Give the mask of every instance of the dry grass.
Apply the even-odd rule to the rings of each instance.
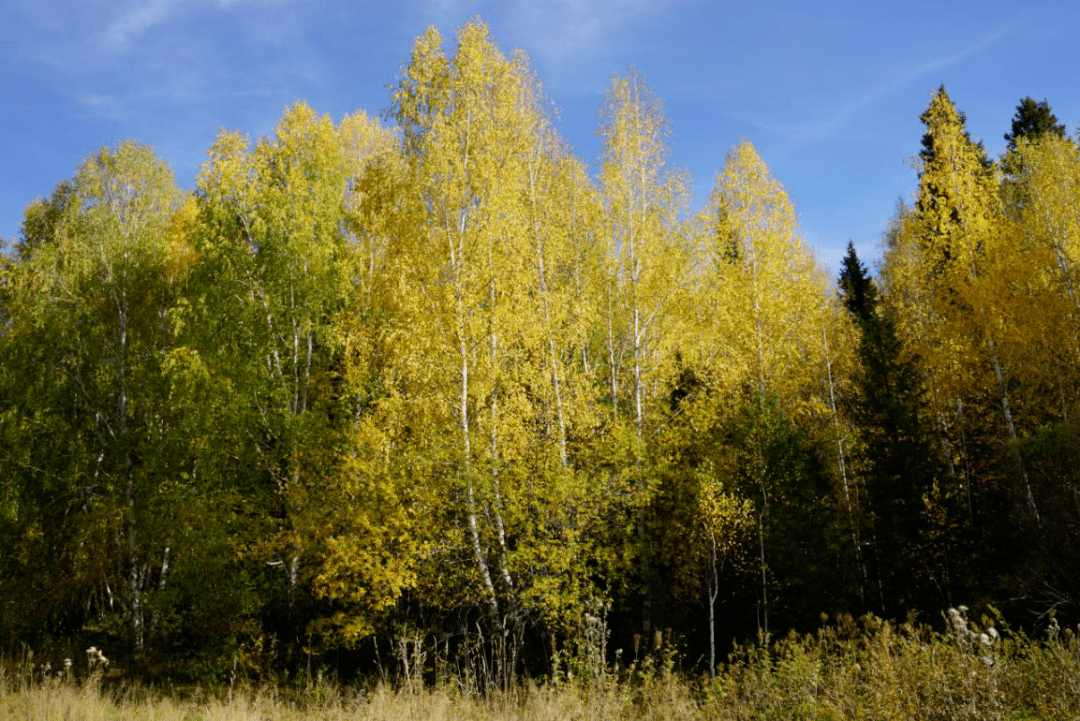
[[[100,672],[80,680],[68,673],[46,677],[39,666],[0,678],[0,719],[114,721],[315,721],[422,719],[438,720],[552,719],[802,719],[818,721],[847,719],[933,721],[1080,721],[1080,643],[1072,629],[1061,630],[1053,621],[1044,636],[1034,640],[1021,634],[999,633],[989,624],[972,625],[961,611],[953,611],[950,632],[938,633],[908,623],[899,627],[868,616],[858,623],[847,617],[809,637],[793,635],[767,646],[753,645],[736,650],[715,680],[686,680],[671,672],[670,657],[627,669],[610,669],[588,682],[565,682],[557,686],[524,683],[511,691],[480,695],[453,688],[394,687],[384,684],[365,691],[315,680],[299,690],[271,688],[234,688],[181,700],[145,688],[103,685]]]
[[[432,721],[506,719],[527,719],[541,721],[571,719],[668,719],[701,717],[701,712],[685,685],[672,689],[673,693],[662,693],[646,702],[615,687],[587,690],[579,688],[527,688],[484,696],[463,695],[443,690],[403,690],[381,686],[368,693],[351,692],[346,689],[328,690],[317,698],[291,698],[271,689],[248,689],[207,699],[179,701],[157,693],[135,690],[106,693],[94,685],[52,683],[0,692],[0,719],[104,721],[317,721],[424,719]]]

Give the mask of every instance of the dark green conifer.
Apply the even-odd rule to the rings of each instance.
[[[865,453],[866,483],[871,515],[872,558],[881,591],[880,611],[891,615],[915,606],[932,607],[943,600],[932,596],[935,592],[924,575],[916,572],[923,539],[924,498],[933,496],[939,468],[929,434],[922,427],[921,417],[925,404],[917,358],[906,357],[890,312],[880,306],[877,289],[850,242],[838,281],[842,301],[860,332],[858,355],[861,367],[855,377],[857,396],[852,402],[852,412],[858,423]]]

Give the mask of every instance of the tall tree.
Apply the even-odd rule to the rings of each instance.
[[[503,55],[482,23],[474,22],[460,28],[452,54],[444,51],[442,38],[433,28],[420,37],[395,91],[393,113],[403,131],[403,146],[413,195],[418,199],[413,230],[399,239],[394,254],[399,281],[394,294],[394,311],[399,315],[391,373],[399,379],[401,412],[407,417],[415,463],[428,464],[433,514],[443,525],[432,542],[433,562],[420,582],[430,605],[448,613],[481,611],[494,671],[487,679],[505,682],[515,663],[515,638],[537,617],[553,634],[575,620],[594,589],[588,574],[590,530],[603,523],[606,497],[590,494],[575,466],[575,456],[594,454],[589,435],[598,423],[592,402],[595,361],[590,360],[588,310],[597,262],[596,197],[580,164],[569,158],[549,119],[544,98],[523,54]]]
[[[733,388],[751,387],[760,392],[776,393],[789,412],[809,396],[806,390],[820,382],[814,365],[824,366],[823,349],[820,342],[821,320],[827,305],[826,280],[798,231],[795,209],[781,183],[774,178],[754,146],[745,140],[730,151],[706,210],[706,287],[711,317],[704,320],[712,326],[710,337],[711,366],[730,375],[723,381]],[[801,358],[822,359],[821,365],[796,363]]]
[[[786,431],[791,418],[812,419],[826,416],[828,387],[822,375],[828,364],[821,332],[836,320],[829,307],[826,281],[798,231],[794,208],[787,194],[751,143],[745,140],[729,152],[704,216],[704,258],[701,325],[709,330],[693,347],[703,373],[717,391],[718,412],[754,405],[745,432],[772,449],[746,461],[744,493],[755,498],[759,583],[760,626],[767,634],[774,584],[769,572],[772,542],[784,543],[780,535],[773,533],[773,513],[791,510],[786,500],[805,492],[817,493],[811,486],[819,477],[787,464],[787,449],[797,447],[802,440]]]
[[[170,484],[185,468],[169,442],[177,414],[170,406],[162,364],[175,338],[169,312],[176,299],[179,262],[170,241],[170,227],[183,199],[167,166],[149,147],[128,141],[88,157],[71,180],[60,184],[51,197],[28,207],[16,263],[9,277],[5,366],[24,371],[21,379],[8,375],[4,396],[22,448],[7,460],[20,490],[24,538],[46,541],[37,552],[53,568],[42,577],[56,579],[52,591],[73,593],[65,599],[105,618],[122,620],[130,649],[142,649],[151,615],[146,597],[157,587],[165,588],[172,550]]]
[[[998,284],[995,295],[1007,298],[1012,312],[1008,329],[1022,367],[1018,374],[1023,380],[1023,413],[1030,423],[1022,441],[1022,450],[1031,467],[1042,523],[1037,533],[1028,533],[1015,584],[1030,603],[1042,607],[1075,605],[1080,594],[1074,581],[1076,574],[1071,565],[1074,530],[1080,514],[1080,491],[1071,449],[1075,447],[1076,420],[1080,401],[1080,380],[1075,371],[1080,353],[1080,297],[1077,286],[1077,264],[1080,259],[1080,217],[1076,201],[1080,194],[1080,153],[1074,140],[1049,134],[1034,140],[1021,138],[1016,149],[1018,174],[1009,179],[1013,197],[1023,199],[1012,207],[1010,233],[1016,251],[1008,268],[1008,284]]]
[[[209,366],[229,380],[230,397],[220,401],[233,410],[221,443],[231,446],[242,467],[231,470],[248,489],[253,515],[267,524],[248,547],[253,556],[281,573],[280,595],[288,615],[298,599],[304,545],[303,518],[334,458],[324,450],[331,444],[314,441],[335,437],[316,382],[330,364],[332,341],[331,321],[353,295],[350,259],[344,231],[350,167],[339,132],[331,120],[300,103],[286,110],[272,136],[253,142],[238,133],[221,132],[198,178],[199,222],[194,242],[201,261],[193,271],[187,342]]]
[[[617,411],[620,400],[621,356],[629,352],[630,412],[638,441],[643,440],[648,405],[657,395],[656,378],[672,360],[672,330],[678,318],[674,310],[689,280],[687,244],[679,224],[687,199],[685,178],[665,169],[667,124],[661,103],[636,72],[624,77],[616,77],[608,89],[600,133],[605,145],[600,177],[608,226],[607,233],[610,258],[608,351],[612,401]],[[625,329],[625,348],[619,330]]]
[[[437,385],[416,392],[439,398],[440,415],[454,419],[458,431],[454,484],[460,484],[464,497],[465,530],[483,601],[493,623],[501,617],[497,583],[513,588],[505,562],[505,525],[497,476],[499,445],[498,371],[500,362],[500,342],[507,343],[498,320],[506,301],[499,275],[514,272],[495,261],[513,247],[501,244],[500,210],[496,207],[502,177],[508,191],[519,177],[512,165],[523,148],[511,122],[524,80],[521,70],[499,52],[482,24],[472,23],[459,30],[457,54],[447,58],[438,32],[432,28],[416,40],[411,60],[394,94],[394,116],[405,133],[405,150],[423,206],[416,252],[428,261],[410,267],[406,312],[418,319],[427,317],[418,351],[451,365],[454,388]],[[493,472],[490,498],[479,496],[477,464],[486,457]],[[483,445],[480,412],[485,404],[490,414],[489,445]],[[495,520],[491,537],[481,525],[484,517]],[[492,540],[501,547],[492,554],[487,546]],[[478,356],[475,349],[486,346],[487,352]]]
[[[1000,335],[997,331],[999,317],[994,308],[995,294],[980,291],[992,287],[996,278],[986,270],[987,259],[997,259],[999,249],[1004,252],[1002,214],[997,177],[980,144],[973,143],[968,136],[963,115],[957,111],[942,87],[934,96],[922,119],[927,128],[920,172],[920,187],[915,213],[922,251],[932,259],[934,271],[941,273],[935,283],[941,310],[951,321],[958,324],[959,337],[968,336],[968,348],[983,348],[993,374],[1000,411],[1015,462],[1018,484],[1028,512],[1036,521],[1039,515],[1023,456],[1018,444],[1019,432],[1014,412],[1011,387],[1014,382],[1008,358],[1002,352]],[[969,307],[973,317],[962,319],[959,310]],[[966,302],[954,302],[966,295]]]
[[[330,644],[354,645],[376,632],[403,597],[417,585],[418,567],[427,552],[430,538],[416,516],[427,500],[423,482],[400,449],[410,419],[401,417],[391,359],[394,349],[395,240],[413,231],[416,212],[408,170],[400,153],[400,135],[362,112],[344,117],[335,133],[340,153],[328,152],[319,160],[330,173],[339,160],[343,161],[345,181],[339,214],[345,246],[339,260],[350,282],[339,303],[331,306],[320,330],[318,364],[312,375],[311,388],[320,431],[305,437],[306,455],[320,476],[304,484],[307,500],[295,516],[302,546],[308,550],[312,589],[322,603],[312,624]]]
[[[619,469],[627,483],[626,506],[637,519],[637,539],[627,541],[640,558],[644,590],[641,629],[650,634],[653,620],[652,589],[657,585],[656,566],[651,560],[656,551],[655,536],[641,515],[650,496],[653,477],[645,467],[646,446],[664,412],[667,381],[675,375],[674,364],[687,291],[691,286],[689,242],[683,220],[687,197],[685,177],[666,168],[668,127],[661,102],[636,72],[613,79],[606,94],[599,133],[603,142],[600,189],[604,210],[605,261],[603,295],[606,366],[613,426],[618,429],[624,408],[631,432],[632,466]]]
[[[859,352],[860,367],[855,377],[857,390],[852,409],[862,442],[868,476],[866,484],[872,516],[870,530],[880,612],[889,613],[902,611],[905,604],[952,603],[948,565],[939,568],[926,563],[929,579],[941,592],[941,598],[927,598],[925,589],[919,589],[911,571],[919,567],[931,549],[923,548],[925,534],[922,521],[925,500],[932,497],[940,472],[929,436],[923,428],[926,404],[917,358],[906,354],[889,311],[881,306],[877,289],[850,242],[838,280],[843,303],[860,331]],[[935,554],[945,558],[948,548],[934,549]]]

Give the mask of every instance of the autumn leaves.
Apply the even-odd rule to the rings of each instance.
[[[3,417],[6,531],[16,555],[3,562],[11,573],[63,589],[45,615],[67,619],[66,634],[92,627],[139,650],[192,642],[240,654],[303,627],[327,644],[351,645],[410,621],[465,639],[478,627],[487,635],[481,655],[497,678],[513,674],[525,632],[570,644],[588,607],[618,599],[628,608],[655,593],[673,599],[669,569],[706,579],[676,592],[716,603],[722,568],[731,568],[756,524],[755,573],[770,598],[769,510],[787,493],[754,446],[727,453],[704,447],[701,438],[759,438],[760,428],[724,426],[750,403],[778,437],[795,438],[785,415],[822,434],[837,421],[828,374],[851,363],[851,329],[798,233],[791,203],[749,141],[731,151],[704,213],[691,217],[687,178],[665,166],[663,106],[636,74],[613,80],[600,123],[605,151],[593,178],[555,131],[548,102],[523,54],[503,55],[482,23],[470,23],[449,52],[434,29],[420,36],[392,94],[391,129],[362,113],[335,122],[302,104],[289,108],[266,139],[220,133],[187,199],[148,148],[128,144],[89,158],[74,181],[29,209],[19,255],[4,264]],[[672,545],[665,528],[687,528],[692,544]],[[12,620],[21,629],[38,623],[28,616]]]

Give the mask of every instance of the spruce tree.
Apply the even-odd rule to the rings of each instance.
[[[1011,125],[1011,130],[1004,135],[1007,145],[1002,161],[1003,178],[1002,196],[1006,210],[1017,214],[1029,200],[1026,196],[1025,184],[1019,181],[1025,173],[1025,167],[1029,161],[1020,149],[1021,141],[1028,143],[1038,143],[1042,138],[1049,137],[1063,139],[1067,138],[1065,126],[1061,124],[1051,110],[1047,100],[1036,102],[1030,97],[1025,97],[1018,103]]]
[[[1066,134],[1065,126],[1061,124],[1052,112],[1046,99],[1039,102],[1034,101],[1031,97],[1025,97],[1018,103],[1011,125],[1011,131],[1004,135],[1009,152],[1017,150],[1017,143],[1022,138],[1034,140],[1044,135],[1052,135],[1063,139]]]
[[[925,405],[917,358],[906,357],[892,316],[882,306],[875,285],[850,242],[838,281],[842,301],[860,333],[858,352],[860,367],[855,379],[857,394],[851,409],[860,429],[871,517],[872,561],[876,569],[882,613],[894,613],[938,599],[927,599],[929,589],[915,571],[923,539],[922,521],[926,500],[934,494],[938,468],[929,434],[923,429],[920,417]]]

